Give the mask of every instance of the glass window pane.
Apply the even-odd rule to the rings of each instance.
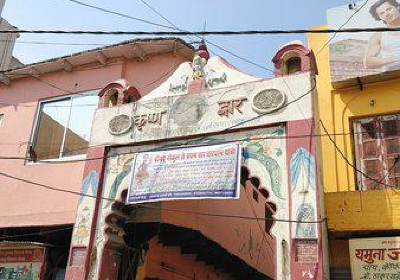
[[[51,159],[58,158],[62,144],[66,125],[67,125],[70,107],[70,98],[65,99],[51,102],[42,103],[40,111],[39,124],[37,130],[37,134],[34,146],[34,150],[38,159]]]
[[[87,96],[73,97],[72,101],[72,105],[70,118],[66,135],[63,153],[63,156],[69,156],[86,153],[90,138],[91,127],[95,110],[96,110],[98,102],[98,95],[89,95]]]

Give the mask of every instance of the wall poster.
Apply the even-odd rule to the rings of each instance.
[[[31,248],[14,248],[16,249],[8,248],[0,248],[0,280],[42,280],[43,273],[43,269],[45,258],[45,249],[37,247],[35,248],[29,247]]]
[[[393,70],[400,70],[400,31],[391,31],[389,32],[371,32],[339,33],[334,36],[330,34],[330,58],[331,78],[332,82],[345,80],[356,77],[361,77]],[[329,29],[364,28],[378,28],[383,27],[396,28],[400,28],[400,0],[373,0],[365,2],[365,1],[358,2],[347,5],[329,9],[327,13]],[[341,26],[349,19],[344,27]]]
[[[239,198],[240,183],[239,174],[241,150],[239,145],[235,144],[222,144],[220,145],[215,145],[158,151],[146,152],[142,152],[137,155],[132,164],[132,174],[127,202],[131,204],[136,203],[170,200],[183,199],[220,198],[220,199]]]
[[[380,238],[371,238],[353,239],[349,240],[349,245],[352,279],[355,280],[391,280],[400,279],[400,237],[384,237]]]

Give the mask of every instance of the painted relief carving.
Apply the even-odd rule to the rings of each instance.
[[[272,152],[268,146],[267,141],[263,141],[261,134],[259,137],[262,140],[253,140],[244,145],[243,155],[245,159],[254,159],[260,162],[265,168],[269,175],[269,179],[272,191],[277,197],[281,199],[285,199],[282,193],[281,187],[282,185],[282,172],[281,168],[276,160],[270,156],[271,152]],[[283,130],[278,129],[271,134],[278,134],[283,133]],[[277,155],[281,157],[282,151],[276,151]],[[259,136],[254,136],[252,138],[256,138]]]
[[[301,222],[297,223],[296,230],[296,238],[306,238],[304,239],[312,238],[316,238],[316,232],[315,223],[315,210],[311,204],[307,203],[302,203],[298,208],[296,214],[296,220]]]
[[[252,102],[252,109],[258,113],[270,113],[277,110],[283,106],[285,102],[286,97],[285,94],[278,90],[274,89],[266,89],[268,90],[263,90],[258,93],[253,97]]]
[[[76,223],[76,227],[74,228],[73,239],[73,246],[88,246],[90,234],[92,220],[95,204],[95,200],[92,198],[84,195],[97,196],[97,191],[99,179],[99,174],[95,171],[90,171],[84,179],[82,184],[82,188],[81,193],[83,194],[79,197]]]
[[[219,107],[220,107],[218,111],[218,115],[223,116],[227,116],[231,114],[233,115],[235,110],[242,114],[243,114],[243,111],[239,108],[244,104],[242,103],[248,99],[246,97],[242,97],[240,98],[235,99],[231,100],[221,101],[218,102]]]
[[[205,97],[198,95],[185,95],[178,98],[173,105],[171,111],[171,117],[178,125],[182,126],[186,126],[195,124],[199,122],[206,112],[208,105],[207,99]]]
[[[287,193],[286,171],[282,169],[286,164],[285,140],[274,140],[266,139],[266,136],[281,136],[285,134],[285,129],[281,127],[273,127],[244,132],[194,139],[189,144],[211,144],[223,142],[234,137],[245,147],[244,151],[247,157],[242,162],[247,166],[251,166],[252,171],[259,170],[258,174],[254,174],[268,187],[268,192],[263,188],[259,190],[259,201],[265,201],[272,210],[266,217],[273,217],[279,219],[289,219],[289,214],[287,208],[287,200],[277,198]],[[105,173],[103,196],[111,200],[103,200],[101,206],[102,217],[98,219],[95,243],[98,251],[97,257],[99,261],[107,238],[103,227],[104,216],[109,213],[112,202],[116,199],[122,188],[126,188],[128,184],[128,179],[131,173],[131,167],[134,153],[141,150],[127,147],[111,149]],[[275,222],[269,232],[269,226],[265,225],[265,229],[276,238],[276,244],[269,244],[262,238],[255,238],[255,232],[245,231],[240,230],[238,238],[237,250],[246,255],[249,261],[269,259],[276,257],[277,261],[277,269],[280,271],[284,270],[282,266],[290,266],[290,259],[286,254],[290,253],[289,244],[281,245],[282,239],[289,240],[289,225],[285,223]],[[179,97],[174,97],[175,101],[171,110],[171,117],[177,118],[177,112],[181,114],[182,122],[178,123],[174,118],[175,123],[180,124],[186,122],[190,123],[195,120],[194,124],[200,120],[204,111],[208,108],[207,101],[196,95],[186,95]],[[274,246],[271,250],[275,250],[277,256],[270,256],[268,246]],[[171,146],[181,143],[188,144],[186,140],[170,142]],[[199,114],[189,121],[184,118],[191,118],[197,108]],[[100,272],[94,270],[93,275]],[[285,256],[281,256],[286,249]],[[97,266],[101,263],[97,260]],[[192,100],[197,101],[192,104]],[[142,148],[146,150],[147,146]]]
[[[96,196],[99,179],[99,176],[97,172],[95,171],[91,171],[85,178],[83,181],[82,186],[82,190],[81,192],[82,194],[79,199],[79,204],[83,204],[82,203],[85,197],[84,195],[88,194],[89,188],[91,189],[91,194],[95,196]]]
[[[89,237],[89,230],[87,226],[90,222],[90,210],[88,206],[85,206],[80,214],[79,219],[79,220],[76,225],[77,229],[74,235],[74,237],[76,240],[76,245],[83,245],[85,239]]]
[[[123,115],[118,115],[111,119],[109,123],[109,132],[114,135],[120,135],[125,133],[129,131],[129,130],[132,126],[132,120],[130,116],[129,115],[121,114]]]
[[[227,74],[224,72],[218,72],[210,68],[206,67],[205,66],[204,72],[205,70],[206,78],[206,87],[208,88],[212,88],[221,84],[223,84],[227,82]]]
[[[162,112],[158,112],[140,115],[136,115],[134,116],[134,120],[133,122],[135,127],[140,131],[141,131],[144,126],[149,123],[154,123],[159,125],[160,127],[162,124],[162,115],[166,113],[166,111],[160,111]]]
[[[309,188],[315,190],[316,179],[315,172],[315,157],[308,152],[305,148],[301,147],[291,156],[290,163],[290,173],[292,193],[296,190],[301,193],[308,192]]]
[[[169,91],[172,92],[184,92],[187,90],[188,86],[189,76],[185,75],[182,75],[179,79],[179,80],[174,83],[170,83]]]
[[[123,165],[122,172],[119,173],[115,178],[111,186],[109,191],[108,196],[110,199],[105,204],[103,208],[105,209],[108,208],[115,199],[119,188],[124,178],[129,174],[131,170],[131,166],[133,158],[129,158],[131,159],[127,159],[125,163]]]
[[[193,80],[200,80],[201,77],[204,77],[204,71],[203,71],[205,64],[206,66],[207,61],[206,59],[196,54],[195,55],[192,63],[193,75]]]

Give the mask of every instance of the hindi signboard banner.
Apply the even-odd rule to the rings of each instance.
[[[0,280],[16,279],[21,280],[41,280],[43,275],[43,269],[45,258],[45,248],[9,248],[5,249],[1,248],[0,251]]]
[[[355,280],[373,280],[377,279],[381,280],[390,279],[400,279],[400,237],[385,237],[381,238],[353,239],[349,240],[349,245],[352,279]]]
[[[400,70],[400,32],[373,32],[339,33],[330,36],[330,60],[331,78],[332,82],[347,80],[347,79],[366,76],[393,70]],[[362,1],[347,5],[329,9],[327,13],[328,27],[330,29],[365,28],[378,28],[383,27],[396,28],[400,28],[400,0],[373,0],[371,1]],[[346,23],[345,27],[341,27],[345,21]]]
[[[240,166],[241,150],[239,145],[235,144],[223,144],[217,145],[149,152],[143,152],[138,154],[133,162],[132,173],[127,201],[128,204],[169,200],[186,199],[217,198],[222,199],[235,198],[239,198],[240,185],[239,170]]]

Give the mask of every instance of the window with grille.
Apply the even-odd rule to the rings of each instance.
[[[392,186],[400,189],[400,146],[399,142],[400,138],[400,114],[394,115],[377,116],[353,121],[354,143],[356,165],[358,170],[362,171],[364,175],[356,171],[357,184],[360,190],[370,190],[383,189]]]
[[[95,110],[98,104],[98,99],[97,92],[92,91],[86,93],[44,101],[40,102],[39,112],[36,125],[35,136],[34,134],[32,149],[35,154],[36,159],[41,160],[62,158],[85,154],[88,147],[92,122]]]

